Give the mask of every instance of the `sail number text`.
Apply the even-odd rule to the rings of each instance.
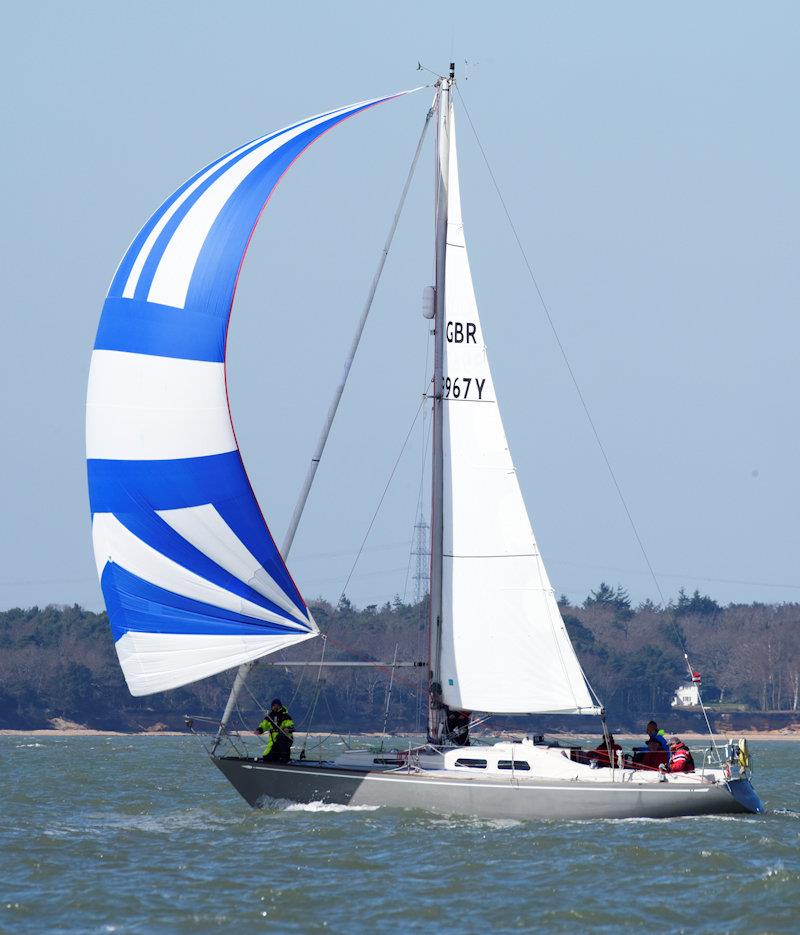
[[[482,400],[486,378],[468,377],[451,377],[447,376],[444,382],[444,398]],[[472,322],[448,321],[446,325],[446,339],[449,344],[477,344],[477,325]]]
[[[460,322],[448,321],[446,325],[446,338],[448,343],[477,343],[476,334],[476,324],[471,322],[464,323]]]
[[[444,398],[482,400],[482,395],[487,378],[456,377],[451,378],[449,376],[445,378],[444,389]]]

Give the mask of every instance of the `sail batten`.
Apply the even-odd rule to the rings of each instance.
[[[325,132],[353,115],[402,95],[393,95],[322,113],[246,143],[200,170],[169,197],[138,233],[115,273],[103,308],[90,369],[86,424],[88,477],[95,559],[120,663],[131,693],[141,695],[178,687],[317,636],[318,629],[273,540],[244,469],[231,420],[226,387],[225,358],[228,323],[241,264],[255,226],[276,185],[298,156]]]
[[[444,515],[441,677],[442,700],[449,708],[507,713],[598,713],[565,628],[535,539],[511,457],[497,401],[472,282],[461,212],[455,130],[451,108],[445,281],[443,439],[444,464],[443,507]]]

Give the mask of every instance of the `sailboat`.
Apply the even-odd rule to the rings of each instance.
[[[228,405],[225,371],[227,329],[240,269],[253,231],[277,183],[308,146],[345,120],[414,93],[404,92],[325,112],[235,148],[194,175],[167,199],[137,234],[114,275],[102,312],[91,362],[87,402],[87,456],[94,553],[119,662],[132,695],[160,692],[238,668],[210,755],[213,762],[250,805],[276,800],[417,808],[439,813],[520,819],[658,817],[763,811],[744,759],[733,747],[691,774],[642,769],[609,746],[604,769],[582,750],[536,737],[472,746],[453,724],[469,712],[603,716],[570,641],[531,527],[503,427],[472,282],[461,211],[451,66],[449,74],[439,77],[398,209],[345,366],[281,549],[273,540],[241,461]],[[433,415],[428,739],[422,747],[392,753],[350,749],[334,760],[267,762],[224,752],[229,720],[255,661],[317,636],[320,631],[286,564],[429,123],[436,125],[435,283],[425,289],[423,314],[434,322],[434,365],[429,397]]]

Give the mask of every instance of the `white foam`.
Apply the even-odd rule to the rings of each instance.
[[[269,810],[292,811],[319,813],[333,813],[375,811],[381,807],[377,805],[348,805],[315,801],[308,803],[298,803],[284,799],[263,797],[258,801],[261,807]]]
[[[792,809],[786,808],[777,808],[772,811],[772,815],[779,815],[795,819],[800,818],[800,812]]]
[[[511,818],[483,818],[475,816],[459,816],[460,826],[473,828],[479,830],[496,830],[501,831],[520,826],[524,823],[519,820]],[[452,828],[452,817],[443,818],[438,817],[430,820],[430,824],[438,824]]]

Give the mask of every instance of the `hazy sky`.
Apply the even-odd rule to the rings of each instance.
[[[441,70],[456,59],[463,93],[666,596],[694,586],[724,602],[800,600],[798,481],[800,129],[799,3],[427,3],[101,2],[4,5],[3,99],[4,431],[0,607],[58,602],[101,607],[91,548],[84,460],[84,400],[90,352],[107,284],[133,235],[166,195],[217,154],[299,117],[429,81],[417,61]],[[385,236],[432,92],[425,91],[349,121],[310,150],[283,181],[253,241],[236,301],[227,360],[234,418],[245,463],[276,539],[281,539]],[[462,112],[458,119],[464,217],[478,299],[509,442],[542,552],[556,590],[578,601],[602,579],[627,586],[636,600],[657,596]],[[427,149],[289,565],[304,595],[337,598],[417,407],[424,380],[428,328],[420,313],[420,291],[432,278],[432,153]],[[348,591],[359,605],[403,595],[421,466],[421,431],[417,426]]]

